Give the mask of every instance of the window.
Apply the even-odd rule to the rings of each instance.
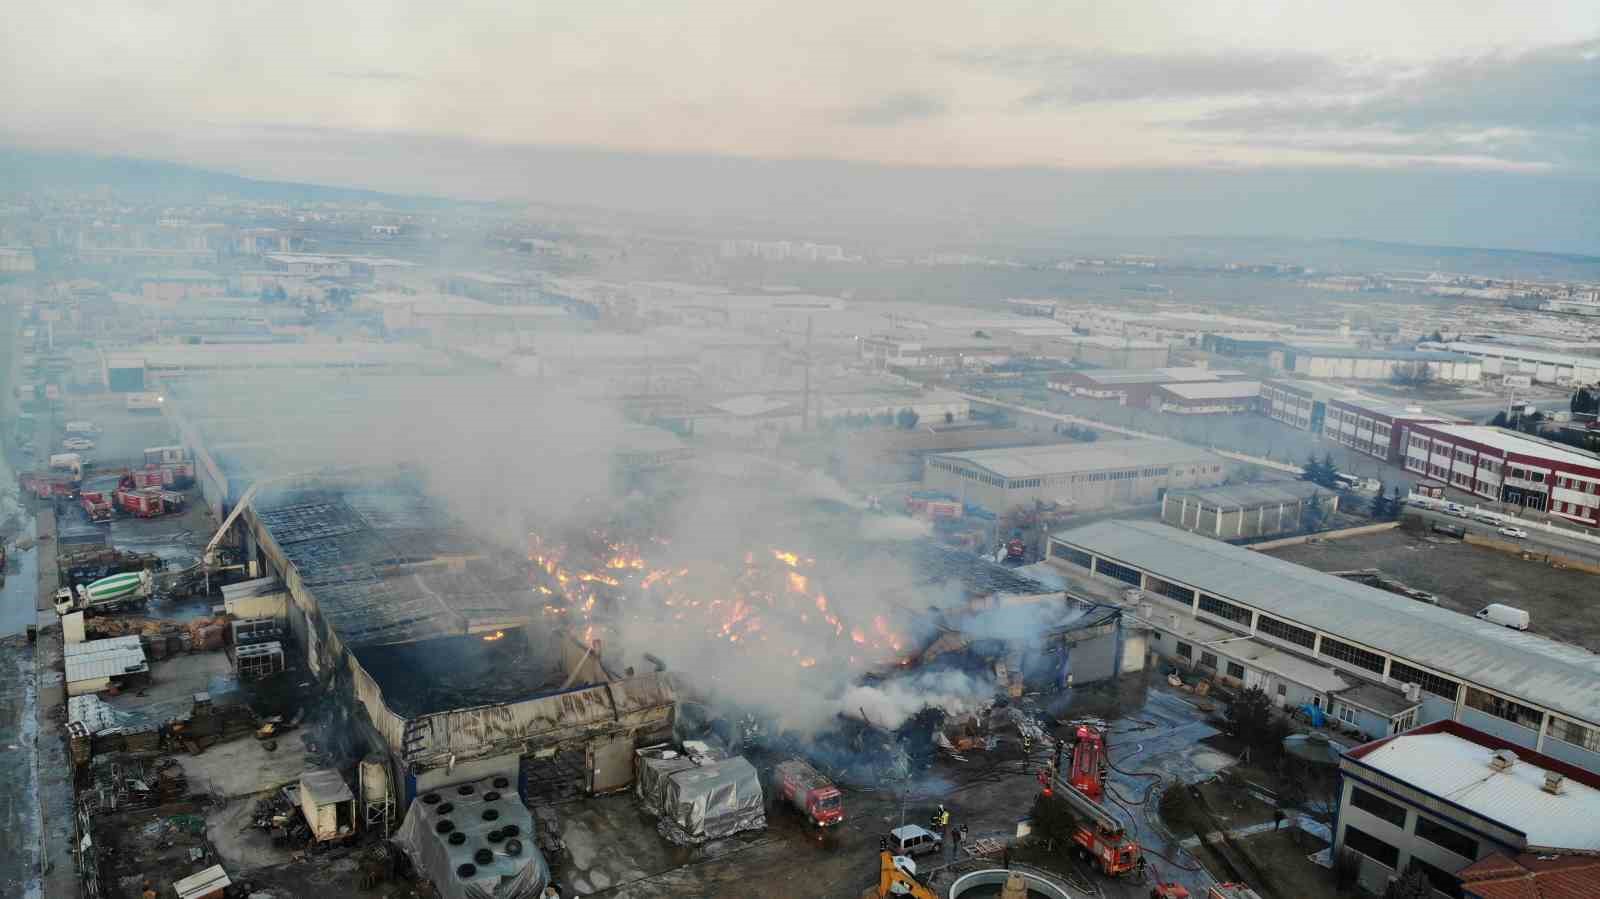
[[[1215,654],[1208,652],[1202,652],[1200,660],[1201,665],[1215,670],[1218,666],[1218,660]]]
[[[1477,858],[1478,845],[1476,840],[1418,814],[1414,830],[1417,836],[1468,860],[1473,860]]]
[[[1461,880],[1448,872],[1413,856],[1410,864],[1423,872],[1436,890],[1452,897],[1459,897],[1461,893]]]
[[[1350,848],[1392,869],[1397,866],[1399,853],[1395,847],[1352,826],[1346,826],[1345,831],[1345,845]]]
[[[1154,592],[1177,600],[1187,605],[1192,605],[1194,601],[1194,591],[1190,589],[1150,576],[1147,580],[1146,588]]]
[[[1199,609],[1222,618],[1242,624],[1248,627],[1253,613],[1248,609],[1205,594],[1201,594],[1198,605]]]
[[[1092,557],[1089,553],[1070,547],[1057,544],[1055,548],[1055,556],[1085,569],[1090,569],[1092,565]]]
[[[1542,721],[1542,713],[1514,701],[1506,699],[1469,687],[1466,696],[1466,705],[1474,709],[1535,730],[1540,728]]]
[[[1102,558],[1097,562],[1096,573],[1136,586],[1140,585],[1140,572],[1132,568],[1115,563]]]
[[[1261,633],[1311,649],[1315,644],[1315,636],[1313,632],[1265,615],[1258,618],[1257,630]]]
[[[1404,829],[1407,811],[1404,807],[1358,786],[1352,786],[1350,804],[1355,807],[1392,824],[1398,828]]]
[[[1335,659],[1381,674],[1384,669],[1385,660],[1383,656],[1356,647],[1330,637],[1323,637],[1319,654]]]
[[[1355,725],[1358,717],[1358,713],[1356,709],[1347,703],[1340,703],[1337,714],[1337,717],[1346,724]]]
[[[1281,697],[1286,696],[1286,687],[1283,683],[1276,684],[1276,694]]]
[[[1243,680],[1246,674],[1245,669],[1241,664],[1230,661],[1227,665],[1226,669],[1228,676],[1232,677],[1236,679]]]
[[[1177,642],[1176,647],[1176,654],[1181,657],[1188,659],[1192,659],[1193,655],[1193,650],[1190,644],[1183,642]]]
[[[1590,751],[1600,752],[1600,730],[1550,716],[1548,720],[1548,736]]]

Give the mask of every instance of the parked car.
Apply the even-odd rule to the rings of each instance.
[[[905,825],[889,831],[889,849],[891,854],[912,857],[923,854],[939,851],[942,845],[942,837],[918,825]]]
[[[1448,503],[1445,508],[1446,513],[1452,516],[1465,519],[1470,517],[1469,511],[1464,507],[1455,503]]]
[[[65,450],[72,451],[83,451],[92,450],[95,446],[95,442],[87,438],[76,437],[64,439],[62,445]]]
[[[1498,528],[1498,533],[1511,538],[1520,539],[1524,539],[1528,537],[1528,532],[1524,530],[1508,526]]]

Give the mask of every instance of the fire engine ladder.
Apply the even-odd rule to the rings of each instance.
[[[1111,834],[1122,834],[1126,826],[1103,807],[1074,786],[1069,781],[1058,774],[1054,780],[1055,793],[1068,802],[1074,811],[1096,826],[1103,832]]]

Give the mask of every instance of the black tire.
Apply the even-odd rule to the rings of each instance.
[[[520,840],[516,839],[506,839],[503,850],[507,856],[515,857],[520,855],[522,851],[522,844]]]
[[[500,812],[496,809],[491,808],[483,811],[481,815],[482,819],[486,821],[496,821],[500,816]]]
[[[437,807],[436,811],[442,815],[448,815],[454,811],[454,807],[452,803],[448,802],[444,802]]]
[[[481,865],[487,865],[492,863],[494,859],[494,855],[493,851],[487,848],[481,848],[474,853],[474,861]]]
[[[504,777],[497,777],[493,779],[492,784],[496,789],[506,789],[509,785],[509,780]]]
[[[460,865],[456,869],[456,873],[459,878],[464,880],[475,876],[477,870],[476,866],[470,863],[465,863]]]
[[[466,839],[466,835],[461,832],[457,831],[449,834],[446,841],[451,845],[460,845],[465,843]]]
[[[458,795],[465,796],[470,796],[475,792],[475,788],[470,784],[463,784],[458,786],[456,791]]]
[[[452,832],[456,829],[454,823],[447,819],[436,822],[435,827],[436,833],[443,834],[447,834]]]

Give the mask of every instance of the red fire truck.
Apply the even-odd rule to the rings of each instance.
[[[824,829],[844,822],[844,811],[841,792],[828,779],[802,760],[790,759],[775,765],[773,772],[774,787],[778,798],[806,816],[808,823]]]

